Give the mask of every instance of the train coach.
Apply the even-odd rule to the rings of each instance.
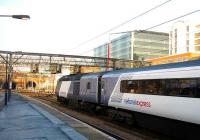
[[[107,72],[87,74],[72,75],[63,77],[58,81],[56,93],[59,100],[62,98],[68,100],[72,98],[77,100],[79,102],[91,103],[92,105],[106,107],[113,110],[112,112],[118,113],[122,116],[127,113],[131,114],[132,118],[140,126],[161,131],[167,134],[177,135],[177,133],[183,134],[183,137],[190,137],[195,134],[197,137],[200,130],[199,126],[200,124],[200,112],[198,111],[200,108],[200,60],[160,65],[155,66],[132,69],[119,70]],[[177,130],[174,132],[173,127]]]

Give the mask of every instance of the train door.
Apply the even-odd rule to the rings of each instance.
[[[73,84],[73,94],[76,98],[79,94],[80,88],[80,82],[78,81],[74,81]]]
[[[105,103],[106,91],[105,85],[105,81],[106,80],[102,79],[101,84],[101,94],[100,98],[101,96],[100,100],[101,102],[99,103],[104,104]]]
[[[102,76],[99,76],[98,79],[98,89],[97,102],[99,104],[103,104],[103,100],[104,96],[103,98],[104,92],[104,82],[102,80]]]
[[[97,104],[101,104],[101,77],[98,77],[98,86],[97,99]]]

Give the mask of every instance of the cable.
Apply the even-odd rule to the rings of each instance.
[[[140,32],[135,33],[137,34],[142,33],[149,30],[160,26],[173,21],[184,17],[195,13],[200,12],[200,8],[199,10],[196,10],[186,14],[182,15],[178,17],[176,17],[167,21],[160,23],[151,27],[147,28],[144,30],[140,30]],[[127,37],[130,37],[131,35],[127,36],[126,36],[117,40],[112,41],[112,43],[116,41],[122,40],[123,39]],[[125,31],[128,32],[133,32],[131,31]]]
[[[104,32],[94,37],[93,37],[90,39],[86,41],[81,43],[75,47],[68,51],[71,51],[78,48],[83,45],[88,43],[89,42],[90,42],[102,36],[103,35],[108,33],[126,24],[132,21],[133,20],[134,20],[152,11],[166,4],[171,1],[173,0],[167,0],[169,1],[165,1],[165,2],[158,5],[140,14],[122,23]]]
[[[131,33],[130,35],[125,35],[122,37],[118,39],[116,39],[113,41],[110,42],[113,43],[114,43],[118,41],[122,40],[126,38],[131,37]],[[95,48],[91,49],[83,53],[81,53],[81,55],[89,52],[95,50],[93,49]],[[103,47],[104,45],[104,47],[108,45],[110,43],[105,43],[107,44],[101,45]],[[142,32],[136,32],[135,35],[140,33]],[[167,41],[167,39],[163,40],[158,40],[161,41]],[[147,43],[152,44],[154,42],[149,43],[149,42]],[[100,46],[99,45],[99,47],[100,47]]]
[[[167,21],[161,23],[146,29],[145,30],[145,31],[148,30],[158,27],[162,25],[170,22],[181,18],[195,13],[200,12],[200,8],[199,10],[196,10],[186,14],[180,16]]]
[[[186,14],[180,16],[169,20],[158,24],[151,27],[147,28],[144,30],[140,30],[140,32],[135,33],[138,34],[146,31],[160,26],[173,21],[184,17],[195,13],[200,12],[200,8],[199,10],[196,10]],[[131,35],[127,36],[125,36],[119,39],[112,41],[112,43],[118,41],[119,41],[127,37],[130,37]],[[93,50],[95,48],[91,49],[88,51],[86,52],[89,52]],[[129,32],[134,32],[132,31],[124,31],[128,33]],[[105,45],[108,44],[107,42]]]

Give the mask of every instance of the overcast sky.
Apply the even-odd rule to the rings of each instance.
[[[92,49],[99,45],[103,44],[109,40],[109,34],[108,33],[99,38],[81,46],[77,47],[80,44],[128,20],[168,0],[0,0],[0,15],[9,14],[27,14],[31,16],[31,19],[27,21],[8,18],[0,18],[0,50],[9,51],[19,51],[34,52],[53,53],[81,55],[91,55]],[[172,1],[157,9],[111,32],[110,33],[114,33],[133,30],[143,30],[168,20],[199,9],[200,1],[198,0],[172,0]],[[188,20],[200,22],[200,12],[179,20]],[[151,30],[169,32],[170,27],[174,22],[169,23]]]

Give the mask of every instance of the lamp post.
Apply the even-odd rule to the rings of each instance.
[[[1,56],[6,62],[6,75],[5,90],[5,105],[7,105],[7,101],[8,102],[11,95],[12,89],[12,77],[13,69],[12,65],[13,67],[12,56],[12,52],[9,56],[9,61],[8,59],[8,55],[6,56],[6,60],[3,56]],[[23,20],[29,20],[30,18],[30,16],[28,15],[0,15],[0,17],[5,17],[18,19]]]
[[[8,91],[8,98],[7,98],[9,102],[12,90],[12,81],[13,67],[12,56],[12,52],[9,56],[9,60],[8,63],[9,61],[8,65],[7,69],[8,67],[8,71],[7,75],[8,73],[7,77],[8,81],[8,87],[7,85]]]
[[[30,18],[30,16],[28,15],[0,15],[0,17],[9,17],[10,18],[11,17],[12,18],[24,20],[29,20]]]
[[[109,36],[109,41],[107,45],[107,60],[106,71],[110,70],[109,69],[110,61],[110,50],[112,46],[112,42],[110,38],[110,33]]]

